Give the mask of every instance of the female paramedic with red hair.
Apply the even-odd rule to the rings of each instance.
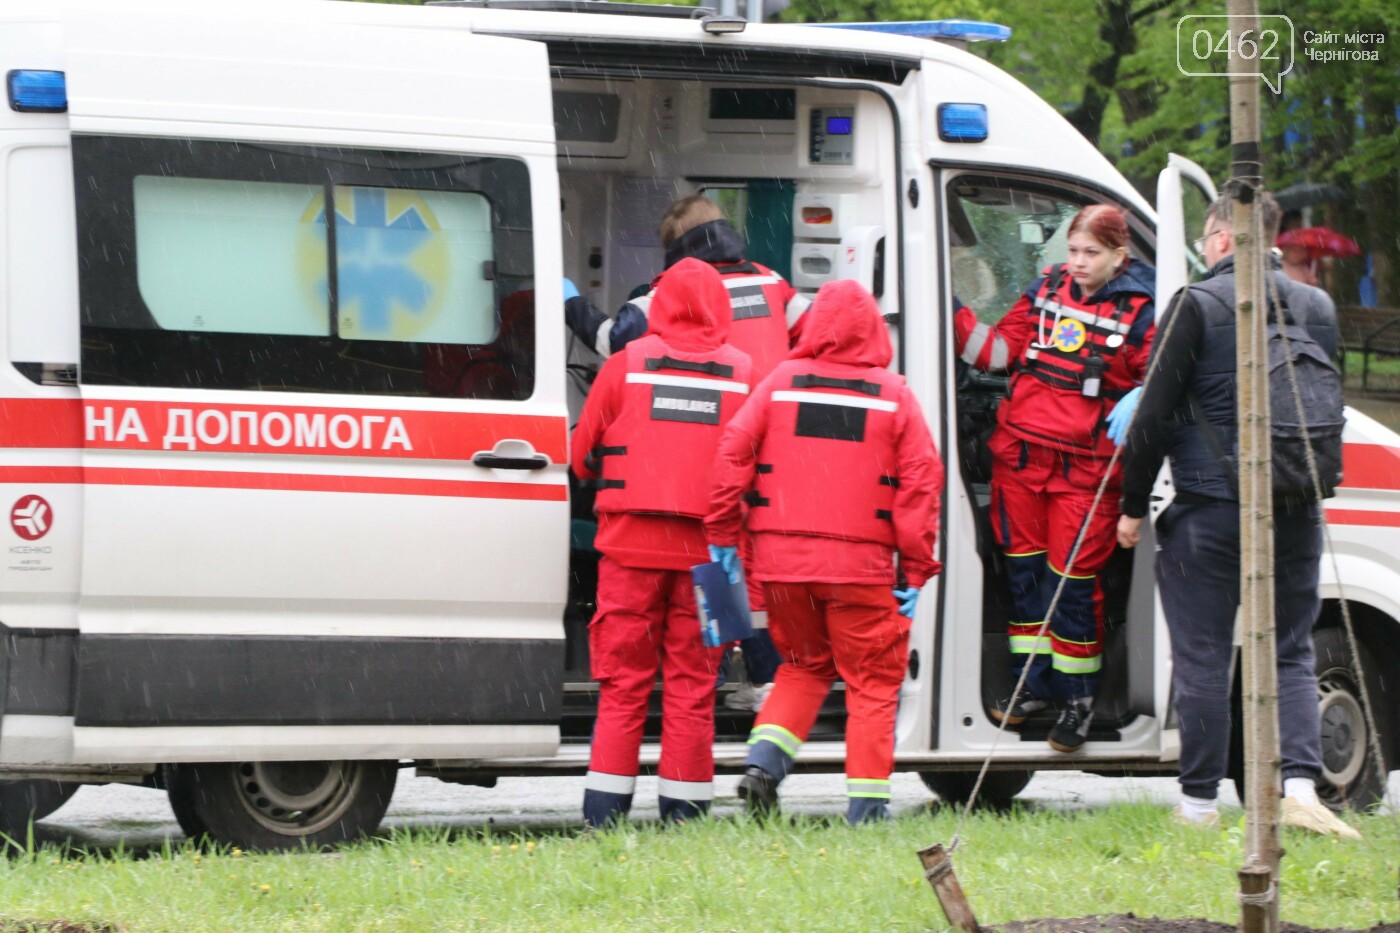
[[[1068,262],[1048,267],[995,326],[980,322],[969,308],[959,308],[954,323],[957,352],[966,363],[981,370],[1011,370],[1010,395],[998,408],[997,426],[989,442],[992,457],[991,516],[994,538],[1005,553],[1013,613],[1009,631],[1012,673],[1018,679],[1029,654],[1034,658],[1022,693],[1002,699],[987,712],[994,719],[1016,726],[1041,709],[1060,707],[1048,744],[1063,753],[1080,749],[1088,734],[1102,662],[1103,622],[1098,576],[1114,550],[1122,467],[1117,467],[1093,515],[1089,511],[1114,449],[1114,440],[1131,416],[1155,332],[1153,298],[1155,270],[1128,255],[1129,231],[1121,209],[1096,203],[1080,210],[1068,228]],[[1045,640],[1036,638],[1062,577],[1065,583]],[[1083,541],[1071,567],[1068,560],[1082,528]]]
[[[657,769],[661,819],[682,820],[708,812],[713,795],[714,695],[720,649],[703,646],[690,568],[708,560],[704,529],[711,465],[723,430],[749,395],[751,358],[725,342],[731,327],[730,299],[719,272],[702,261],[686,257],[669,269],[654,295],[646,334],[609,358],[597,376],[572,439],[571,466],[577,476],[597,489],[599,570],[596,614],[589,627],[591,672],[599,684],[599,702],[583,802],[584,820],[594,828],[622,818],[630,811],[649,699],[659,671],[662,679],[661,754]]]

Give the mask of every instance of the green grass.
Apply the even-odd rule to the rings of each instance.
[[[1370,378],[1382,384],[1386,385],[1400,378],[1400,357],[1372,354],[1370,364]],[[1356,351],[1345,351],[1345,370],[1349,386],[1353,381],[1359,386],[1364,364],[1363,353]]]
[[[936,841],[949,842],[957,816],[947,809],[906,815],[890,824],[858,829],[808,818],[764,827],[740,820],[700,822],[667,831],[649,824],[588,837],[548,833],[499,836],[423,831],[395,834],[328,854],[256,855],[182,847],[143,853],[94,854],[47,849],[13,856],[0,872],[0,919],[110,922],[125,931],[259,930],[543,930],[558,931],[663,930],[911,930],[943,927],[938,902],[924,880],[915,850]],[[1237,919],[1235,871],[1241,863],[1242,818],[1225,830],[1205,831],[1176,826],[1160,805],[1130,804],[1082,813],[1016,811],[1006,816],[979,815],[970,822],[955,860],[958,875],[981,922],[1132,911],[1141,916]],[[1389,817],[1360,817],[1367,841],[1352,843],[1288,834],[1282,884],[1284,919],[1311,926],[1362,927],[1396,920],[1397,823]]]

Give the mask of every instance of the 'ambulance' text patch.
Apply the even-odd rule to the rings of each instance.
[[[653,385],[651,420],[665,420],[716,425],[720,423],[721,392],[714,390],[664,385]]]

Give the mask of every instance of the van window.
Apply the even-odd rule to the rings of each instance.
[[[201,141],[78,136],[74,138],[83,336],[83,383],[521,399],[533,391],[534,354],[533,261],[528,170],[518,160],[390,151]]]
[[[949,183],[948,211],[952,293],[984,321],[995,323],[1010,310],[1028,286],[1038,278],[1046,267],[1068,259],[1068,226],[1082,206],[1102,199],[1095,194],[1043,182],[1011,178],[963,175]],[[1144,259],[1142,244],[1135,238],[1130,247],[1130,254]]]

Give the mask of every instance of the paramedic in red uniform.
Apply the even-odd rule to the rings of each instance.
[[[801,340],[790,359],[778,365],[728,427],[720,444],[706,530],[719,560],[732,561],[743,523],[752,536],[752,574],[763,584],[770,615],[770,630],[783,660],[772,692],[756,717],[740,791],[752,812],[763,813],[776,807],[778,784],[787,774],[837,676],[846,681],[848,821],[855,823],[887,817],[898,693],[907,669],[909,632],[919,589],[940,569],[933,555],[944,470],[917,402],[902,378],[887,369],[892,353],[885,323],[871,294],[852,280],[824,284],[809,312]],[[894,591],[896,552],[908,589]]]
[[[697,258],[712,265],[723,277],[730,301],[733,321],[728,342],[751,357],[754,384],[760,383],[777,364],[785,359],[798,337],[809,301],[772,269],[746,259],[744,238],[726,221],[720,208],[705,195],[694,195],[675,201],[660,219],[659,232],[667,271],[683,258]],[[566,280],[566,322],[577,338],[605,358],[621,349],[646,330],[648,309],[655,292],[632,299],[611,319],[578,294],[576,287]],[[748,682],[726,698],[726,706],[756,710],[762,703],[780,660],[765,630],[758,628],[753,637],[741,643]],[[764,611],[762,591],[750,578],[750,604],[755,613]],[[655,289],[668,273],[664,272],[651,283]]]
[[[1012,670],[1018,679],[1029,654],[1034,658],[1025,689],[988,710],[991,717],[1015,726],[1040,709],[1060,707],[1048,744],[1063,753],[1078,750],[1087,738],[1100,674],[1103,637],[1099,575],[1115,548],[1121,468],[1117,466],[1096,511],[1088,513],[1115,446],[1108,433],[1116,406],[1141,383],[1155,330],[1153,300],[1154,270],[1128,255],[1129,231],[1121,209],[1099,203],[1083,208],[1069,224],[1068,263],[1049,267],[995,326],[979,322],[971,309],[960,308],[955,319],[956,348],[965,362],[982,370],[1013,370],[1009,398],[998,407],[998,425],[989,442],[992,455],[991,518],[995,539],[1005,553],[1014,615],[1009,627]],[[1061,577],[1067,579],[1046,639],[1036,638]],[[1069,556],[1082,527],[1084,540],[1071,568]],[[1132,398],[1117,414],[1130,416]]]
[[[723,281],[709,265],[689,258],[674,266],[654,295],[648,333],[608,360],[598,375],[573,438],[571,464],[576,476],[597,488],[596,507],[599,525],[594,546],[601,552],[596,615],[589,627],[592,674],[601,687],[583,806],[585,822],[596,828],[624,816],[630,810],[649,698],[660,670],[663,698],[659,801],[662,819],[681,820],[707,812],[713,796],[714,687],[720,650],[703,647],[689,568],[709,560],[702,521],[714,452],[724,427],[746,399],[751,385],[748,356],[724,343],[730,327],[730,307]]]

